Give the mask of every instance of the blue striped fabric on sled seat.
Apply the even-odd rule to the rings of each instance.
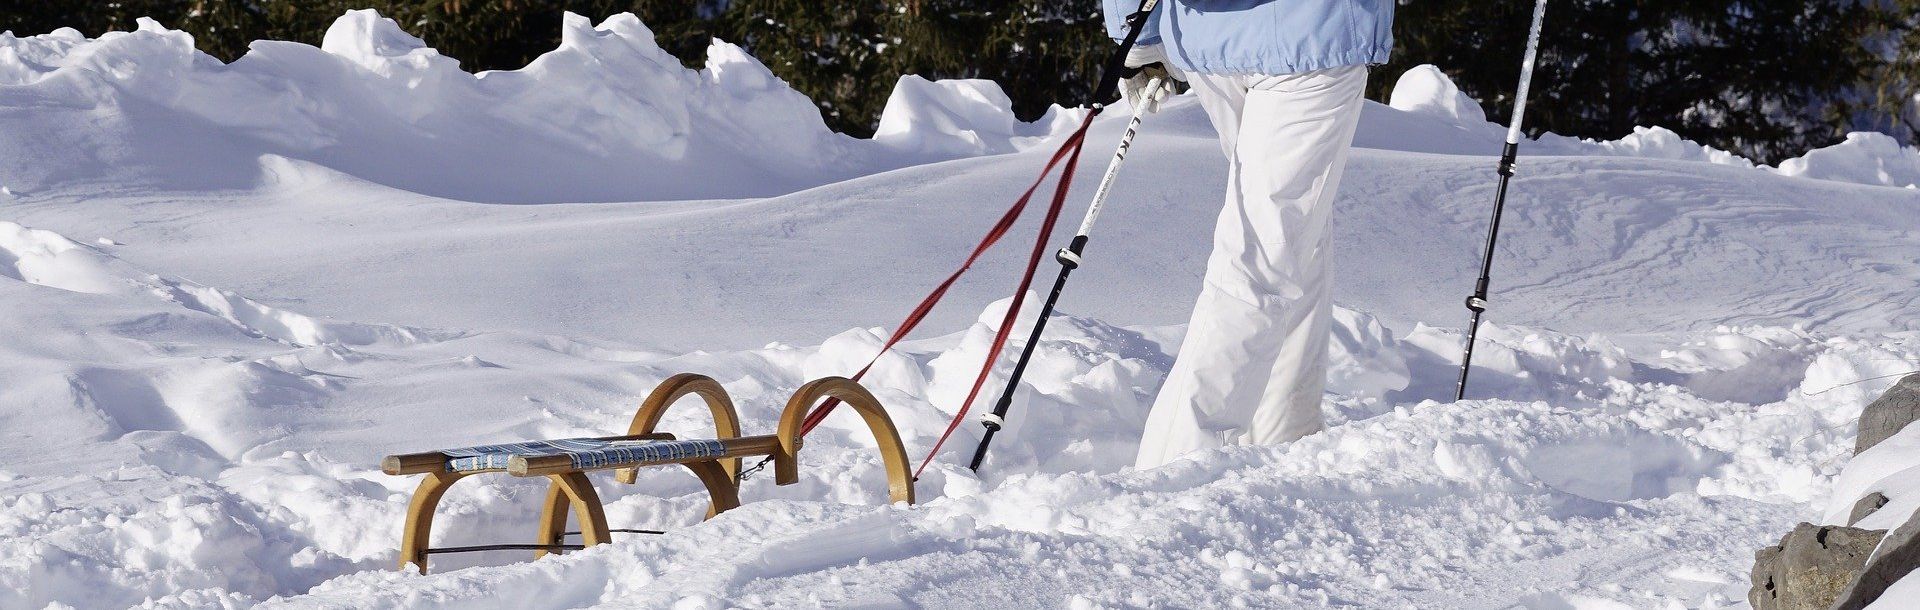
[[[510,458],[517,456],[527,458],[563,455],[570,457],[574,468],[583,470],[626,466],[725,455],[725,446],[718,440],[609,440],[590,438],[575,438],[486,445],[440,451],[448,456],[447,471],[468,472],[506,469]]]

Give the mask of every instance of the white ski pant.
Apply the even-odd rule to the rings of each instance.
[[[1176,360],[1150,412],[1135,463],[1138,468],[1153,468],[1193,451],[1235,444],[1275,444],[1293,440],[1323,429],[1321,407],[1331,320],[1329,217],[1360,114],[1367,68],[1359,65],[1288,75],[1192,75],[1191,84],[1218,133],[1229,164],[1225,204],[1219,215],[1205,279]]]

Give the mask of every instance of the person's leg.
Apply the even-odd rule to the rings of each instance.
[[[1246,441],[1255,444],[1285,443],[1324,428],[1321,407],[1326,378],[1326,355],[1331,326],[1331,219],[1335,200],[1362,107],[1366,67],[1353,67],[1253,81],[1243,115],[1238,156],[1249,166],[1242,181],[1247,205],[1247,227],[1272,228],[1257,235],[1261,246],[1236,259],[1254,291],[1275,301],[1267,308],[1275,317],[1270,336],[1275,356],[1265,376],[1265,388],[1248,424]]]
[[[1246,97],[1248,76],[1198,74],[1190,74],[1191,80],[1189,85],[1219,136],[1223,152],[1231,162],[1233,157],[1240,127],[1240,117]]]
[[[1219,217],[1206,278],[1176,362],[1151,411],[1135,465],[1146,469],[1193,451],[1237,443],[1288,441],[1318,430],[1330,317],[1329,229],[1331,206],[1358,118],[1366,70],[1356,66],[1294,75],[1242,78],[1248,84],[1232,141],[1227,202]]]
[[[1202,372],[1213,363],[1204,358],[1185,356],[1203,352],[1212,340],[1205,339],[1208,320],[1202,312],[1209,311],[1205,287],[1191,319],[1177,358],[1150,411],[1136,456],[1136,465],[1143,468],[1156,466],[1195,448],[1218,446],[1202,427],[1198,419],[1198,412],[1190,407],[1199,396],[1211,393]],[[1240,112],[1246,96],[1245,77],[1190,73],[1192,79],[1189,84],[1219,135],[1223,151],[1229,162],[1225,209],[1236,208],[1240,190],[1236,188],[1239,164],[1233,159],[1240,126]]]

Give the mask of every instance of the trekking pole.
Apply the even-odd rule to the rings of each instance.
[[[1025,345],[1010,374],[1008,382],[992,411],[982,416],[981,421],[986,430],[969,465],[970,469],[977,472],[984,461],[989,446],[996,433],[1004,426],[1004,418],[1010,409],[1014,394],[1042,336],[1044,329],[1071,274],[1079,265],[1092,228],[1103,208],[1106,199],[1146,112],[1151,100],[1163,86],[1171,86],[1163,78],[1155,77],[1150,80],[1135,106],[1127,127],[1095,193],[1076,235],[1067,246],[1055,253],[1061,269],[1042,308]]]
[[[1523,116],[1529,93],[1532,75],[1535,67],[1547,0],[1536,0],[1510,125],[1498,168],[1499,177],[1492,214],[1483,253],[1480,272],[1473,294],[1466,299],[1465,305],[1472,313],[1464,350],[1456,393],[1456,401],[1464,399],[1478,327],[1487,307],[1490,279],[1497,238],[1510,180],[1514,176],[1518,146],[1522,136]]]

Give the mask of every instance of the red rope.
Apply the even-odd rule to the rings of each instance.
[[[1047,250],[1048,242],[1064,205],[1084,142],[1084,137],[1074,143],[1066,161],[1048,209],[1036,239],[1026,268],[1008,309],[1004,315],[980,370],[962,406],[914,473],[916,480],[931,463],[945,442],[960,425],[990,374],[998,355],[1008,340],[1040,262]],[[1082,136],[1094,113],[1090,112],[1087,123],[1080,128]]]
[[[1006,341],[1046,249],[1046,245],[1062,209],[1087,132],[1100,108],[1096,107],[1089,111],[1081,124],[1054,153],[1037,178],[991,228],[960,267],[944,280],[915,307],[883,345],[873,359],[851,378],[858,381],[881,357],[921,323],[954,283],[989,249],[1011,229],[1046,178],[1064,161],[1064,167],[1019,286],[965,402],[915,473],[916,478],[927,467],[947,439],[961,423],[991,372],[993,364]],[[839,403],[838,399],[830,398],[809,414],[803,422],[802,435],[811,433]]]

